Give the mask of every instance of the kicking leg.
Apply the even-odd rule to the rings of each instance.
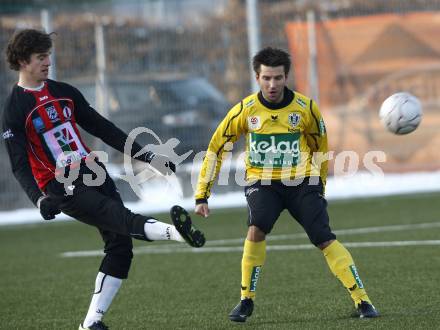
[[[118,195],[111,197],[91,187],[82,186],[76,188],[74,195],[62,204],[62,211],[70,216],[83,222],[97,227],[107,231],[111,231],[123,235],[130,236],[137,239],[149,241],[162,240],[172,240],[180,242],[186,242],[190,245],[196,247],[202,247],[205,241],[203,234],[192,225],[191,219],[186,211],[182,208],[178,206],[174,206],[171,210],[171,218],[174,225],[162,222],[152,217],[140,215],[132,212],[124,206]]]
[[[171,218],[174,225],[171,230],[176,240],[184,242],[186,241],[190,246],[195,247],[202,247],[205,243],[205,239],[204,235],[200,230],[196,229],[192,223],[191,218],[186,210],[179,206],[176,205],[171,208],[170,213]]]

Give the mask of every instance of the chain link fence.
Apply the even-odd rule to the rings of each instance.
[[[45,8],[38,2],[35,6],[0,5],[0,42],[4,46],[15,30],[28,27],[42,28],[42,11],[47,10],[53,31],[57,80],[69,82],[81,90],[91,104],[127,132],[138,126],[148,127],[158,134],[163,143],[175,137],[181,142],[175,149],[178,154],[194,151],[184,162],[190,163],[196,153],[206,148],[215,127],[230,107],[251,92],[251,83],[246,4],[245,0],[225,0],[212,3],[201,0],[149,1],[83,1],[75,6],[55,4]],[[360,1],[356,0],[322,1],[256,0],[260,45],[284,48],[291,52],[294,66],[288,80],[289,86],[307,95],[317,95],[327,124],[331,151],[354,150],[362,154],[369,150],[385,150],[389,160],[383,165],[386,170],[397,171],[437,169],[439,165],[438,153],[440,138],[436,125],[440,118],[440,45],[437,40],[440,32],[440,0]],[[397,90],[408,90],[420,98],[424,106],[425,116],[420,129],[405,138],[392,136],[380,127],[377,114],[381,101]],[[0,210],[28,207],[29,203],[11,174],[4,147],[1,143],[0,204]],[[17,77],[2,60],[0,67],[0,99],[3,103]],[[311,69],[310,39],[311,27],[316,33],[315,90],[310,75]],[[110,160],[117,164],[122,162],[122,155],[110,151]],[[100,141],[86,137],[92,148],[102,148]],[[123,190],[123,197],[130,200],[129,190]],[[154,139],[143,138],[142,143],[155,143]],[[180,173],[181,179],[187,183],[186,173]],[[188,188],[184,192],[189,196],[192,190]]]

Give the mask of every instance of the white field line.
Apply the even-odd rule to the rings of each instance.
[[[243,252],[243,246],[219,247],[189,248],[185,246],[181,247],[172,247],[160,248],[156,247],[135,251],[135,255],[142,254],[164,254],[187,253],[214,253],[237,252]],[[344,246],[353,248],[390,247],[422,246],[440,246],[440,240],[423,240],[419,241],[397,241],[375,242],[344,242]],[[297,245],[271,245],[267,246],[267,251],[282,251],[303,250],[316,249],[316,247],[311,244],[299,244]],[[97,251],[88,251],[66,252],[61,255],[63,257],[79,257],[102,256],[104,255],[102,251],[95,250]]]
[[[244,242],[242,238],[238,239],[228,239],[208,241],[205,247],[199,249],[186,247],[182,244],[164,244],[157,246],[146,246],[133,249],[135,254],[197,253],[219,252],[238,252],[242,251],[242,246],[219,246],[215,247],[215,245],[225,245]],[[437,228],[440,227],[440,222],[431,223],[413,224],[388,226],[338,230],[334,231],[335,234],[344,235],[354,235],[367,233],[388,232],[421,229]],[[428,240],[424,241],[400,241],[378,242],[343,242],[346,247],[385,247],[408,246],[440,245],[440,240]],[[266,250],[271,251],[303,250],[316,248],[311,244],[300,244],[298,245],[268,245]],[[90,250],[86,251],[73,251],[61,253],[61,257],[83,257],[100,256],[104,255],[103,250]],[[287,235],[278,235],[268,236],[267,239],[271,241],[303,238],[307,237],[305,233]]]
[[[417,229],[440,228],[440,222],[436,222],[432,223],[411,224],[403,225],[382,226],[372,227],[368,227],[349,229],[334,230],[333,233],[337,235],[351,235],[371,233],[401,231]],[[294,239],[298,239],[307,238],[307,235],[304,233],[299,233],[295,234],[275,235],[267,235],[266,241],[276,241]],[[234,239],[212,240],[207,242],[206,245],[225,245],[233,243],[243,243],[245,238],[237,238],[239,239]]]

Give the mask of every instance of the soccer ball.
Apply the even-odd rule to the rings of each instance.
[[[407,92],[399,92],[390,96],[382,103],[379,114],[381,122],[387,130],[395,134],[400,135],[411,133],[417,128],[421,121],[422,117],[422,108],[421,103],[418,98]]]

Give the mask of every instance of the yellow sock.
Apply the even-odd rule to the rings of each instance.
[[[253,242],[246,239],[244,244],[244,248],[242,260],[242,271],[241,294],[241,299],[248,298],[255,299],[255,293],[258,280],[261,273],[261,269],[264,264],[266,256],[266,241],[257,242]]]
[[[342,283],[349,292],[355,304],[356,305],[362,301],[366,301],[371,302],[367,295],[351,255],[347,249],[339,242],[336,240],[323,250],[323,252],[325,257],[331,271]]]

